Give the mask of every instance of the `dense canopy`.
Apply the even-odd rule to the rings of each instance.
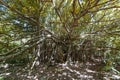
[[[120,62],[120,0],[0,0],[0,61],[1,63],[5,62],[10,63],[30,63],[34,68],[34,62],[35,64],[38,60],[41,64],[43,63],[47,65],[58,63],[73,62],[88,62],[90,61],[97,62],[97,61],[105,64],[106,67],[111,66],[115,68],[116,68],[116,66],[120,65],[119,60]]]

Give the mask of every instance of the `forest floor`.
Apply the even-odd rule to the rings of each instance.
[[[33,67],[35,68],[29,69],[32,67],[28,65],[19,65],[5,64],[1,64],[0,67],[0,80],[120,80],[120,74],[118,74],[115,72],[111,70],[107,71],[102,70],[103,67],[104,66],[98,63],[93,63],[89,62],[83,63],[79,63],[75,62],[77,63],[73,63],[65,64],[67,63],[62,64],[58,64],[49,66],[41,65],[38,66],[37,64]]]

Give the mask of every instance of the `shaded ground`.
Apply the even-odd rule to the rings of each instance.
[[[9,65],[7,64],[1,65],[0,70],[0,78],[1,78],[0,80],[120,80],[120,75],[116,74],[115,72],[111,71],[106,72],[102,71],[102,67],[104,67],[98,63],[99,64],[95,64],[93,63],[88,62],[86,63],[78,63],[72,64],[74,63],[68,64],[57,64],[53,66],[52,65],[48,66],[38,65],[40,66],[35,65],[33,69],[30,69],[31,67],[27,65],[28,66],[14,65]],[[3,78],[5,79],[2,79]]]

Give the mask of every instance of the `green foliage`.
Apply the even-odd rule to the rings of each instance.
[[[119,23],[120,25],[119,8],[120,8],[119,4],[119,0],[55,0],[51,1],[47,0],[16,0],[10,1],[12,0],[3,1],[5,0],[0,0],[0,5],[2,5],[2,7],[0,7],[0,15],[1,13],[0,20],[0,60],[8,60],[11,58],[15,59],[15,60],[22,56],[31,55],[32,59],[38,56],[38,60],[42,62],[53,62],[51,61],[59,62],[63,62],[67,61],[71,59],[73,61],[88,61],[94,58],[95,60],[96,56],[100,57],[98,58],[104,61],[108,64],[108,60],[113,63],[116,63],[117,60],[120,60],[120,57],[118,57],[120,54],[119,49],[120,51],[120,33],[119,35],[120,30]],[[3,10],[1,9],[4,8]]]
[[[0,80],[4,80],[4,77],[0,77]]]

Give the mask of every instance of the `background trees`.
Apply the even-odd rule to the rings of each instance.
[[[120,19],[119,14],[120,8],[120,4],[119,0],[0,0],[0,15],[1,13],[0,20],[0,59],[1,61],[8,60],[12,59],[13,60],[21,61],[17,58],[31,58],[32,61],[36,60],[35,59],[45,63],[57,62],[76,61],[95,61],[96,56],[97,57],[101,60],[106,62],[106,64],[108,64],[112,65],[119,60],[120,39],[119,34],[120,36],[120,27],[119,23]]]

